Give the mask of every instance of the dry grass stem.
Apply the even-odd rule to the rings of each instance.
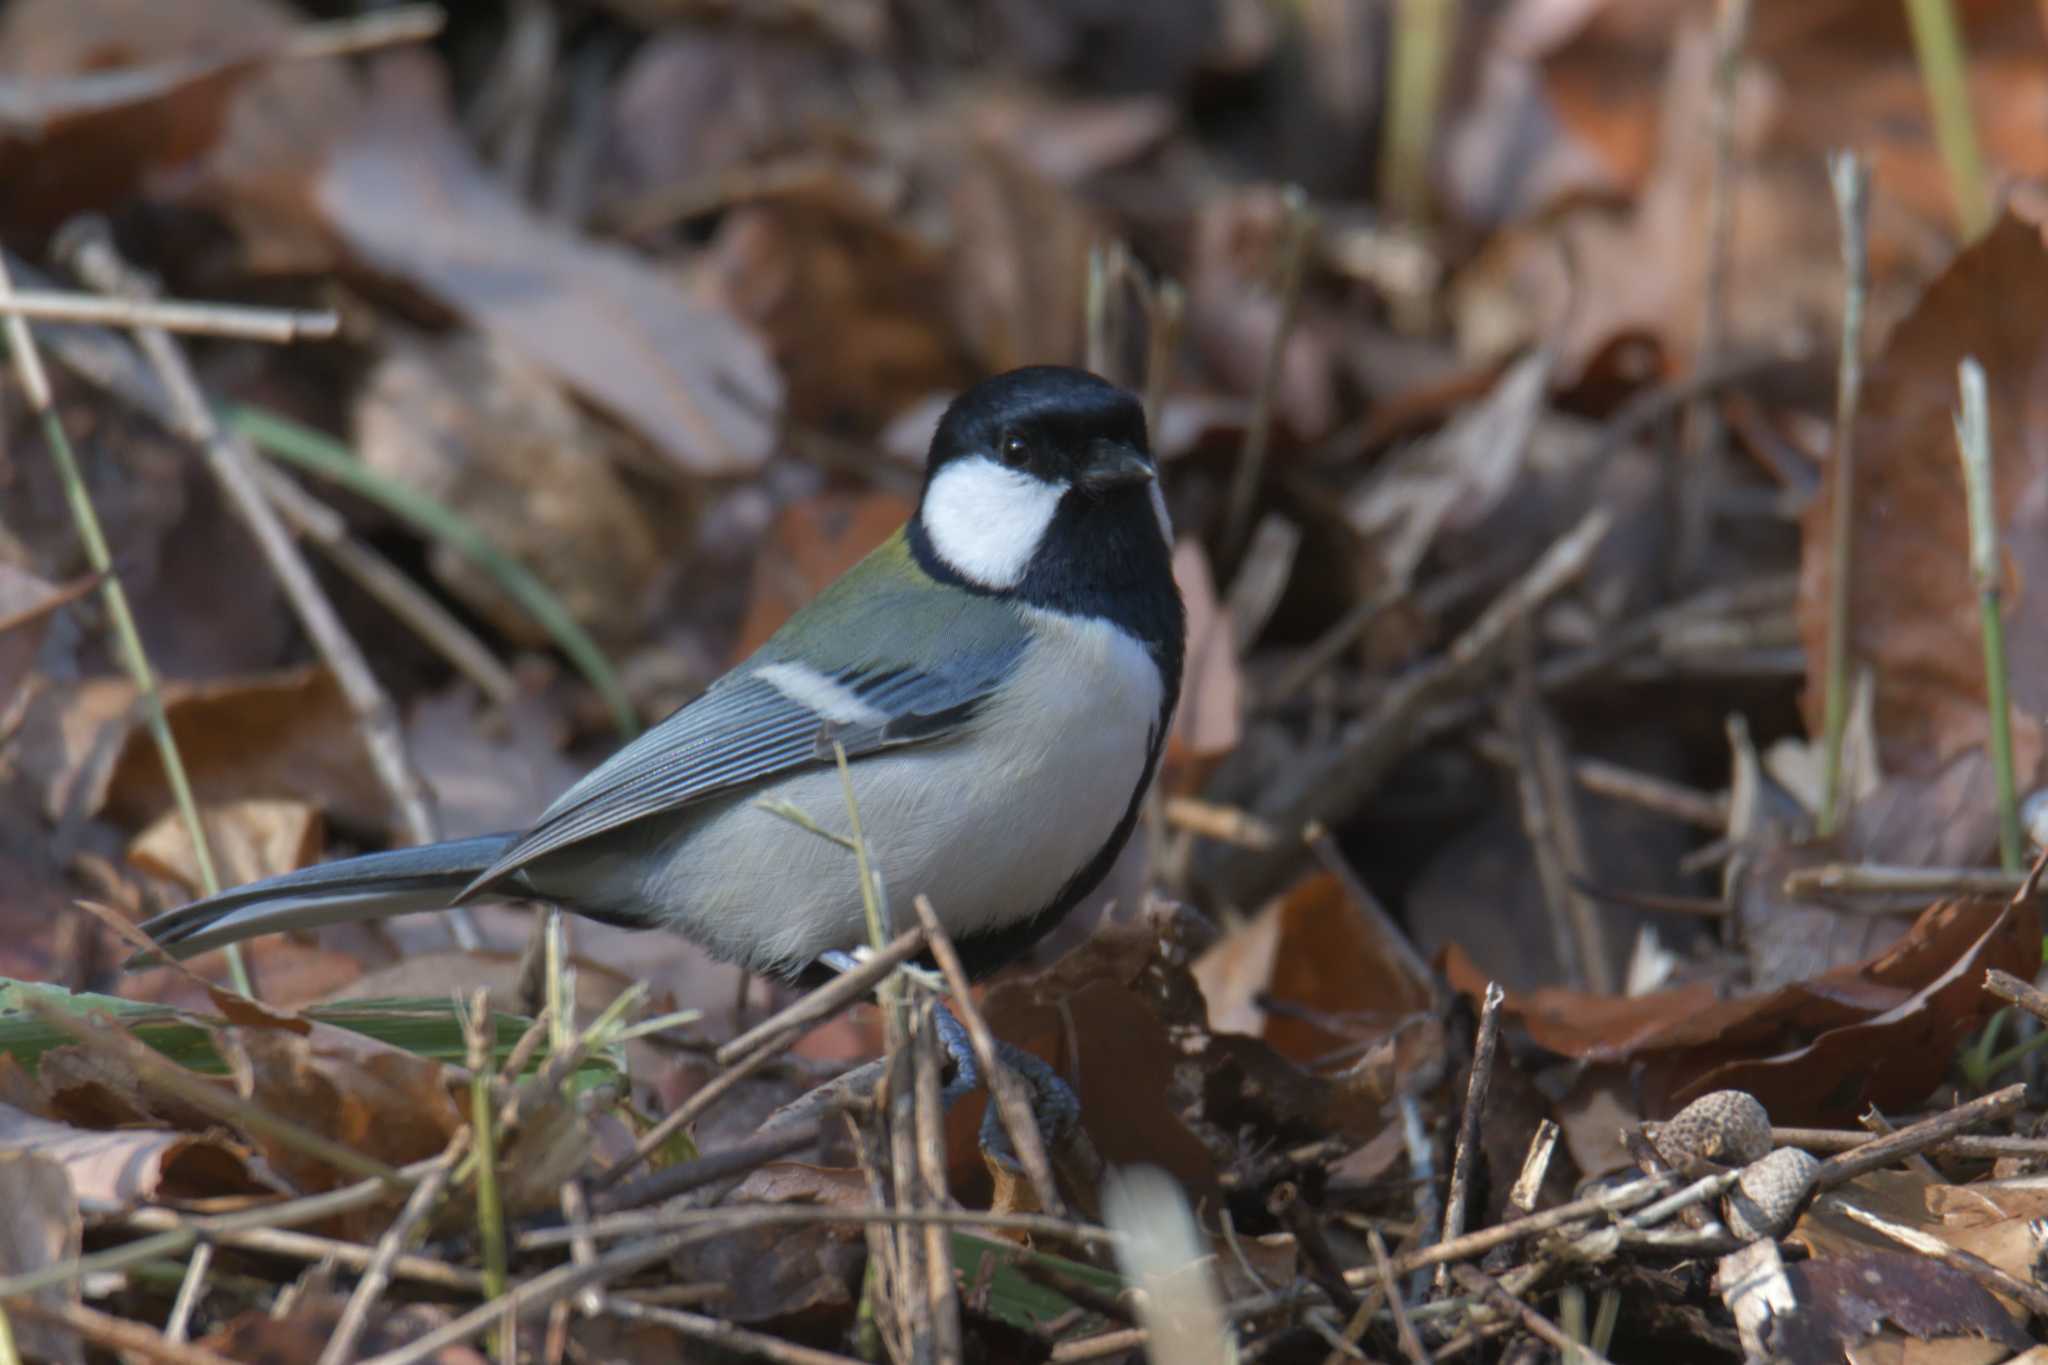
[[[602,1298],[602,1311],[618,1317],[664,1326],[689,1339],[719,1351],[762,1359],[778,1365],[862,1365],[856,1358],[796,1344],[708,1316],[646,1304],[615,1294]]]
[[[1262,484],[1276,396],[1299,304],[1309,249],[1315,231],[1315,215],[1304,190],[1290,184],[1283,193],[1285,224],[1278,264],[1279,313],[1268,341],[1265,361],[1227,501],[1221,545],[1223,564],[1235,564],[1252,526],[1252,516]]]
[[[1428,1365],[1430,1358],[1410,1317],[1398,1287],[1398,1276],[1392,1266],[1384,1239],[1376,1228],[1368,1230],[1368,1240],[1377,1274],[1376,1284],[1386,1297],[1388,1310],[1394,1325],[1398,1344],[1404,1357],[1413,1365]]]
[[[1524,1328],[1555,1349],[1572,1365],[1613,1365],[1606,1357],[1595,1352],[1590,1346],[1567,1335],[1548,1319],[1512,1294],[1501,1284],[1474,1267],[1460,1266],[1453,1271],[1461,1284],[1518,1320]]]
[[[175,1342],[143,1324],[75,1304],[54,1305],[27,1298],[0,1300],[0,1308],[21,1318],[59,1324],[77,1333],[81,1338],[119,1357],[163,1362],[167,1365],[238,1365],[230,1358],[192,1343]]]
[[[1633,805],[1690,825],[1719,832],[1727,828],[1728,802],[1726,792],[1709,792],[1597,758],[1576,758],[1571,761],[1571,776],[1583,791]],[[1478,736],[1473,747],[1485,759],[1503,767],[1515,767],[1520,760],[1512,739],[1496,730]]]
[[[76,324],[109,325],[128,328],[155,327],[169,332],[278,343],[334,337],[340,326],[335,313],[172,301],[118,299],[62,291],[24,290],[0,300],[0,314],[15,314],[34,321]]]
[[[731,1066],[759,1050],[776,1051],[861,998],[899,966],[924,952],[928,944],[928,930],[913,926],[865,958],[853,969],[834,978],[757,1025],[719,1047],[713,1057],[720,1066]]]
[[[455,1167],[470,1147],[470,1128],[459,1128],[447,1147],[410,1194],[396,1219],[379,1239],[320,1356],[316,1365],[343,1365],[352,1359],[357,1341],[368,1324],[370,1313],[393,1277],[393,1270],[411,1237],[437,1203]]]
[[[1831,483],[1828,635],[1824,679],[1824,765],[1819,827],[1823,836],[1833,833],[1841,818],[1843,746],[1849,705],[1848,648],[1851,629],[1851,594],[1854,573],[1855,421],[1862,380],[1861,331],[1869,283],[1867,224],[1869,173],[1867,163],[1853,151],[1831,155],[1828,168],[1841,233],[1844,270],[1844,304],[1838,363],[1833,447],[1828,477]]]
[[[409,758],[395,708],[271,504],[255,472],[258,463],[242,438],[222,431],[180,346],[166,331],[148,326],[137,328],[135,337],[169,395],[179,433],[198,446],[236,514],[253,537],[319,654],[333,673],[351,709],[373,767],[414,843],[427,844],[439,836],[424,782]],[[103,229],[69,230],[66,248],[81,279],[107,294],[146,299],[153,286],[119,257]],[[458,908],[450,924],[461,946],[471,950],[482,944],[472,917]]]

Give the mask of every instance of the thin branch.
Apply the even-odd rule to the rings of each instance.
[[[1862,378],[1861,339],[1863,312],[1869,284],[1867,242],[1868,164],[1855,152],[1839,152],[1829,157],[1828,170],[1840,226],[1845,279],[1832,460],[1830,464],[1830,588],[1824,710],[1825,759],[1819,825],[1823,837],[1833,832],[1841,819],[1843,746],[1848,712],[1848,661],[1854,557],[1855,451],[1854,428]]]
[[[332,338],[339,330],[339,318],[331,311],[304,311],[205,303],[112,298],[64,291],[22,290],[0,300],[0,312],[43,322],[108,325],[130,328],[153,327],[180,333],[276,343]]]

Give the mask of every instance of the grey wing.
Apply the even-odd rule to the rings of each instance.
[[[959,732],[1014,667],[1023,650],[1018,646],[940,671],[851,669],[811,675],[812,688],[775,685],[756,668],[730,676],[619,751],[564,794],[461,893],[464,898],[543,855],[658,813],[674,810],[798,768],[833,761],[835,741],[851,759],[884,749],[937,740]]]

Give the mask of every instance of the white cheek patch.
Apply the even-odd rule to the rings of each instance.
[[[943,467],[928,485],[920,517],[934,550],[956,573],[986,588],[1007,589],[1021,581],[1054,517],[1066,488],[1064,484],[1049,484],[1026,473],[1005,468],[985,456],[959,457]]]

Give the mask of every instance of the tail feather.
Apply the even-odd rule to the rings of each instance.
[[[310,867],[229,890],[153,917],[139,927],[171,958],[182,959],[261,934],[375,919],[448,907],[460,891],[515,841],[513,834],[496,834],[368,855]],[[142,958],[129,965],[146,965],[150,959]]]

